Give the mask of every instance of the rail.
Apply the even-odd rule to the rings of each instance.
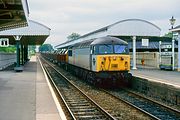
[[[150,99],[140,95],[134,92],[127,90],[122,89],[122,90],[115,91],[115,90],[108,91],[106,90],[102,90],[109,94],[113,97],[125,102],[126,103],[139,110],[143,112],[154,119],[161,120],[170,120],[168,119],[175,120],[179,120],[180,118],[180,111],[177,110],[167,106],[159,103]]]
[[[71,117],[71,119],[108,119],[112,120],[116,119],[112,116],[101,107],[76,86],[62,74],[52,65],[46,61],[47,62],[43,64],[46,71],[53,84],[54,88],[55,86],[56,91],[58,91],[59,95],[63,101]],[[45,62],[44,59],[43,61]]]

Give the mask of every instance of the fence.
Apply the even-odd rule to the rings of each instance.
[[[140,65],[142,65],[142,59],[144,62],[143,66],[153,67],[155,68],[159,68],[159,63],[160,65],[159,60],[159,52],[137,52],[136,55],[136,60],[137,66]],[[165,57],[167,58],[161,58],[162,62],[165,64],[169,64],[171,60],[171,58],[169,57]],[[177,68],[178,64],[178,54],[176,51],[175,56],[175,68]],[[131,63],[133,62],[132,53],[130,53],[131,57]]]
[[[14,53],[0,53],[0,70],[1,70],[15,63],[16,61],[16,54]]]

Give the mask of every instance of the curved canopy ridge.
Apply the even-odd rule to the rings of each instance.
[[[77,40],[69,41],[66,42],[56,46],[56,48],[60,48],[68,46],[72,44],[74,44],[85,40],[97,38],[107,36],[160,36],[161,29],[157,26],[152,23],[149,22],[144,20],[138,19],[125,19],[127,20],[123,20],[110,25],[99,29],[84,35],[79,37]]]
[[[108,35],[117,36],[160,36],[160,33],[161,29],[155,25],[151,23],[144,20],[136,19],[127,19],[129,20],[124,20],[111,25],[108,27],[107,32]]]
[[[39,45],[43,44],[46,39],[50,34],[50,28],[49,28],[44,25],[34,21],[30,20],[29,21],[29,26],[27,27],[18,28],[9,30],[3,31],[0,32],[0,37],[3,38],[1,37],[6,37],[7,39],[7,36],[10,40],[10,44],[15,44],[15,40],[14,40],[13,36],[20,35],[18,36],[22,36],[21,41],[22,43],[30,45]]]

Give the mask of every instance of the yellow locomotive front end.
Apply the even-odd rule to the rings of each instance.
[[[130,69],[130,58],[128,46],[128,43],[120,39],[112,37],[107,37],[105,38],[100,38],[97,40],[91,43],[91,52],[92,50],[90,57],[90,70],[92,71],[89,78],[92,83],[97,82],[94,84],[100,84],[104,86],[105,86],[106,83],[107,86],[112,85],[127,85],[131,79],[132,75],[129,73]]]
[[[111,54],[113,55],[97,55],[96,57],[97,61],[96,68],[96,72],[105,71],[129,71],[130,69],[130,55],[125,55],[121,54],[123,55]]]

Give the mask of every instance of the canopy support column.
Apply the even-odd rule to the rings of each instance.
[[[24,65],[24,46],[25,45],[21,44],[21,64]]]
[[[136,66],[136,36],[133,36],[133,65],[132,69],[137,69]]]
[[[178,35],[178,71],[180,71],[180,32]]]
[[[28,45],[24,45],[24,57],[25,63],[28,62]]]
[[[17,72],[19,72],[23,71],[22,65],[21,67],[20,65],[20,40],[22,36],[17,35],[15,36],[14,37],[16,41],[16,56],[17,54],[16,67],[13,69]]]

